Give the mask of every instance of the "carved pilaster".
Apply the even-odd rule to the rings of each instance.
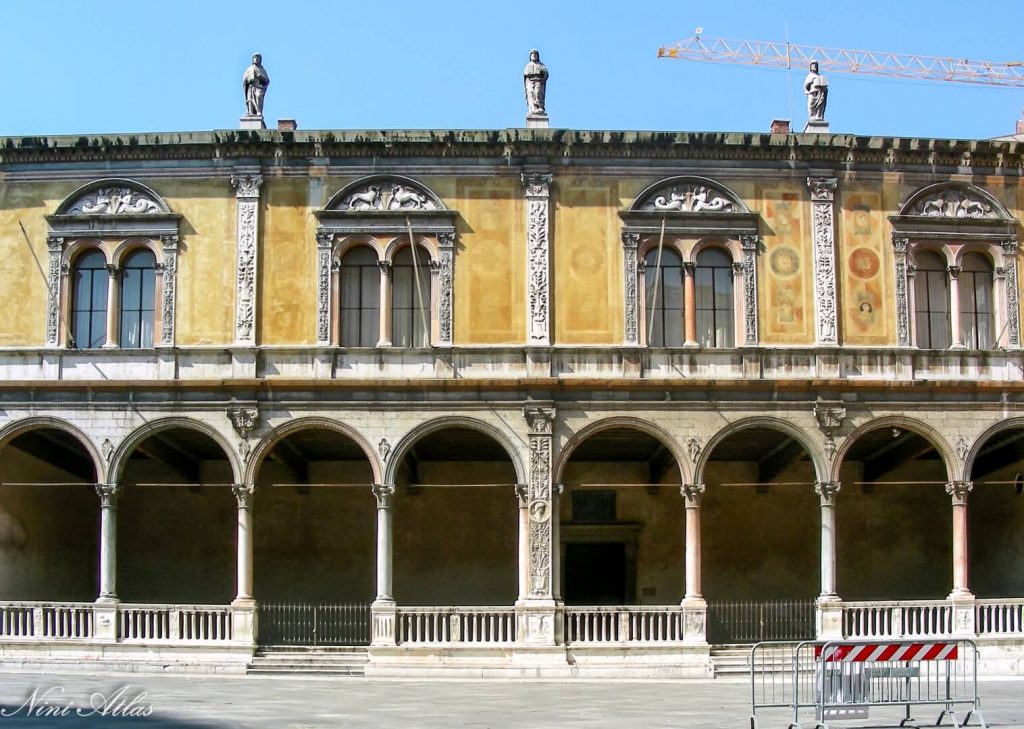
[[[161,345],[172,346],[175,340],[176,275],[179,244],[179,235],[162,235],[161,238],[163,257],[161,310]]]
[[[816,342],[821,345],[838,345],[838,309],[836,289],[834,201],[834,193],[838,182],[836,178],[808,178],[807,183],[811,192],[812,206],[812,221],[814,256],[814,285],[816,308]]]
[[[1007,304],[1006,308],[1007,316],[1006,328],[1007,334],[1007,347],[1016,349],[1021,346],[1020,337],[1019,300],[1017,264],[1018,241],[1014,239],[1009,239],[1002,242],[1002,246],[1004,254],[1005,282]]]
[[[553,598],[554,531],[552,522],[557,516],[554,511],[552,480],[552,425],[556,410],[552,407],[528,407],[523,409],[529,430],[529,449],[530,453],[527,491],[528,533],[528,598],[549,600]]]
[[[260,188],[264,179],[259,174],[243,174],[231,176],[231,183],[236,190],[237,206],[236,253],[236,297],[235,338],[237,343],[255,345],[256,287],[257,270],[258,210]]]
[[[333,251],[334,237],[333,233],[319,232],[317,236],[317,343],[322,346],[330,345],[331,315],[330,307],[331,295],[331,266]]]
[[[637,278],[643,264],[638,259],[638,246],[640,237],[638,233],[628,232],[623,232],[621,236],[624,253],[624,344],[635,346],[639,344],[639,307]]]
[[[439,312],[438,345],[443,346],[451,346],[453,338],[453,301],[455,233],[444,232],[438,234],[439,254],[437,277],[439,292]]]
[[[758,342],[758,288],[757,283],[756,264],[759,247],[759,236],[752,234],[740,234],[740,240],[742,249],[744,304],[744,346],[756,346]]]
[[[46,345],[52,347],[59,346],[60,326],[60,308],[62,276],[62,258],[64,246],[64,237],[51,236],[46,239],[49,255],[48,275],[47,279],[48,293],[46,327]]]
[[[550,186],[553,175],[544,173],[523,173],[522,178],[527,204],[527,342],[532,345],[546,346],[551,344],[549,207]]]
[[[910,346],[910,319],[908,295],[908,286],[907,253],[909,245],[909,238],[902,236],[893,234],[892,241],[895,261],[896,307],[897,346]]]

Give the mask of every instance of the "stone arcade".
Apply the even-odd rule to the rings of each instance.
[[[137,137],[4,139],[0,167],[0,292],[0,664],[24,666],[99,665],[237,672],[272,647],[354,646],[365,653],[367,674],[708,676],[722,660],[721,646],[769,638],[967,635],[978,640],[988,673],[1024,674],[1024,418],[1018,268],[1024,151],[1017,142],[871,138],[838,135],[593,132],[535,128],[481,131],[232,131]]]

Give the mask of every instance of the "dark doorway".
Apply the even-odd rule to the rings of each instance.
[[[565,585],[564,602],[569,605],[626,605],[626,545],[620,542],[615,543],[575,543],[565,544]]]

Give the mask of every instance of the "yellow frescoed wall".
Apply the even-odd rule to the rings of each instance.
[[[623,336],[623,266],[622,245],[619,237],[620,223],[617,213],[619,197],[616,183],[584,178],[556,179],[554,199],[555,208],[553,232],[553,292],[555,331],[555,341],[561,344],[621,344]]]
[[[759,290],[760,340],[766,344],[808,344],[814,341],[813,277],[808,192],[793,185],[787,186],[761,187],[760,194],[751,204],[762,208],[764,249],[758,263],[761,284]]]
[[[522,188],[516,178],[497,178],[485,180],[461,180],[457,182],[455,198],[444,203],[459,212],[454,277],[454,344],[522,344],[525,340],[525,217]]]
[[[843,342],[854,345],[883,345],[895,342],[895,324],[894,297],[888,294],[893,290],[893,263],[886,214],[882,206],[882,196],[878,186],[848,185],[843,187],[838,198],[838,235],[837,262]]]

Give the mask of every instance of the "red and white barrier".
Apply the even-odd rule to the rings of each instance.
[[[824,647],[826,654],[822,657],[823,646],[815,647],[815,659],[822,659],[826,662],[847,663],[897,661],[952,661],[958,658],[957,642],[928,642],[926,643],[888,643],[849,645],[829,645]]]

